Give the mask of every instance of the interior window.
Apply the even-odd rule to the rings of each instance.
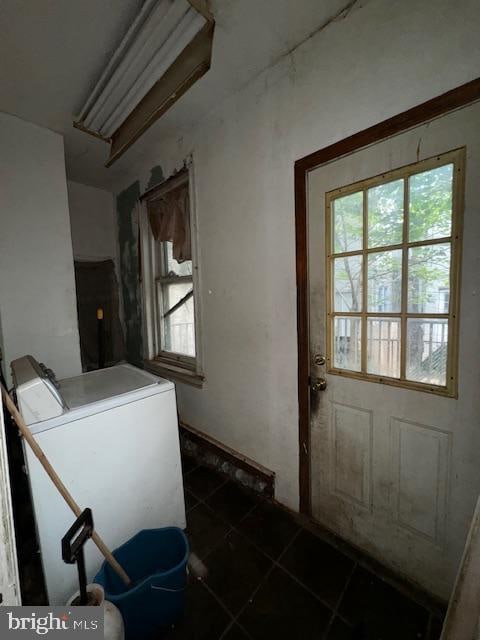
[[[187,168],[147,193],[143,199],[145,205],[142,210],[142,258],[144,314],[147,331],[147,351],[146,365],[166,377],[178,378],[201,386],[203,379],[198,347],[199,333],[198,266],[196,262],[196,227],[192,197],[191,171]]]
[[[160,324],[159,329],[162,350],[169,353],[187,356],[194,358],[196,353],[195,342],[194,284],[193,280],[192,261],[190,260],[179,263],[173,256],[172,245],[171,241],[157,243],[158,258],[157,263],[158,267],[156,299],[157,309],[157,315]]]
[[[453,395],[455,391],[456,328],[458,323],[457,300],[462,168],[465,150],[458,150],[326,193],[329,309],[328,365],[330,372]]]

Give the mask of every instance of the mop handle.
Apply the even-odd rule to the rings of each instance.
[[[77,518],[82,512],[82,511],[67,489],[41,449],[3,385],[0,383],[2,395],[3,399],[8,410],[15,422],[21,434],[24,438],[62,496]],[[128,587],[131,583],[130,578],[105,544],[98,534],[94,531],[92,535],[92,539],[106,560],[113,569]]]

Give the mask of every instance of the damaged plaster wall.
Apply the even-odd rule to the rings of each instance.
[[[116,200],[117,206],[118,236],[124,321],[126,350],[126,357],[129,362],[138,366],[143,366],[143,344],[141,299],[139,261],[139,248],[138,243],[139,233],[138,220],[135,214],[135,206],[140,194],[140,183],[136,181],[118,195]]]
[[[160,162],[166,178],[181,166],[189,153],[193,155],[201,259],[202,337],[206,382],[204,390],[177,383],[178,407],[184,421],[276,472],[276,499],[295,509],[298,505],[298,431],[295,249],[293,169],[295,160],[476,77],[480,63],[480,43],[477,26],[480,20],[479,0],[463,0],[461,10],[450,0],[422,3],[412,0],[396,3],[385,0],[358,2],[348,14],[329,24],[214,110],[192,128],[160,136],[161,122],[147,133],[151,150],[136,157],[132,148],[129,170],[118,190],[139,179],[141,191],[147,187],[151,167]],[[167,117],[174,122],[175,106]]]
[[[126,356],[128,361],[139,366],[143,366],[142,298],[141,289],[141,275],[139,269],[140,260],[139,253],[139,222],[136,216],[135,205],[141,193],[139,180],[135,182],[117,196],[117,210],[119,257],[123,306],[124,324],[126,335]],[[150,188],[164,181],[164,175],[161,167],[157,165],[150,169],[150,177],[143,190]]]

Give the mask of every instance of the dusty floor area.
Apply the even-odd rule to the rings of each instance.
[[[302,526],[286,512],[269,502],[244,491],[231,481],[205,467],[199,466],[190,458],[184,458],[184,478],[187,512],[187,531],[192,551],[202,560],[208,571],[206,578],[200,582],[191,575],[187,593],[187,606],[185,618],[167,637],[172,639],[213,640],[222,638],[228,640],[282,638],[345,640],[438,640],[441,629],[442,608],[401,584],[379,575],[379,571],[356,551],[320,530],[314,532]]]

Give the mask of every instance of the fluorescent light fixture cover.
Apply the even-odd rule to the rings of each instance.
[[[120,126],[155,84],[171,66],[186,47],[208,22],[207,17],[192,6],[189,0],[146,0],[140,12],[128,31],[93,90],[82,110],[76,123],[79,127],[108,140]]]

